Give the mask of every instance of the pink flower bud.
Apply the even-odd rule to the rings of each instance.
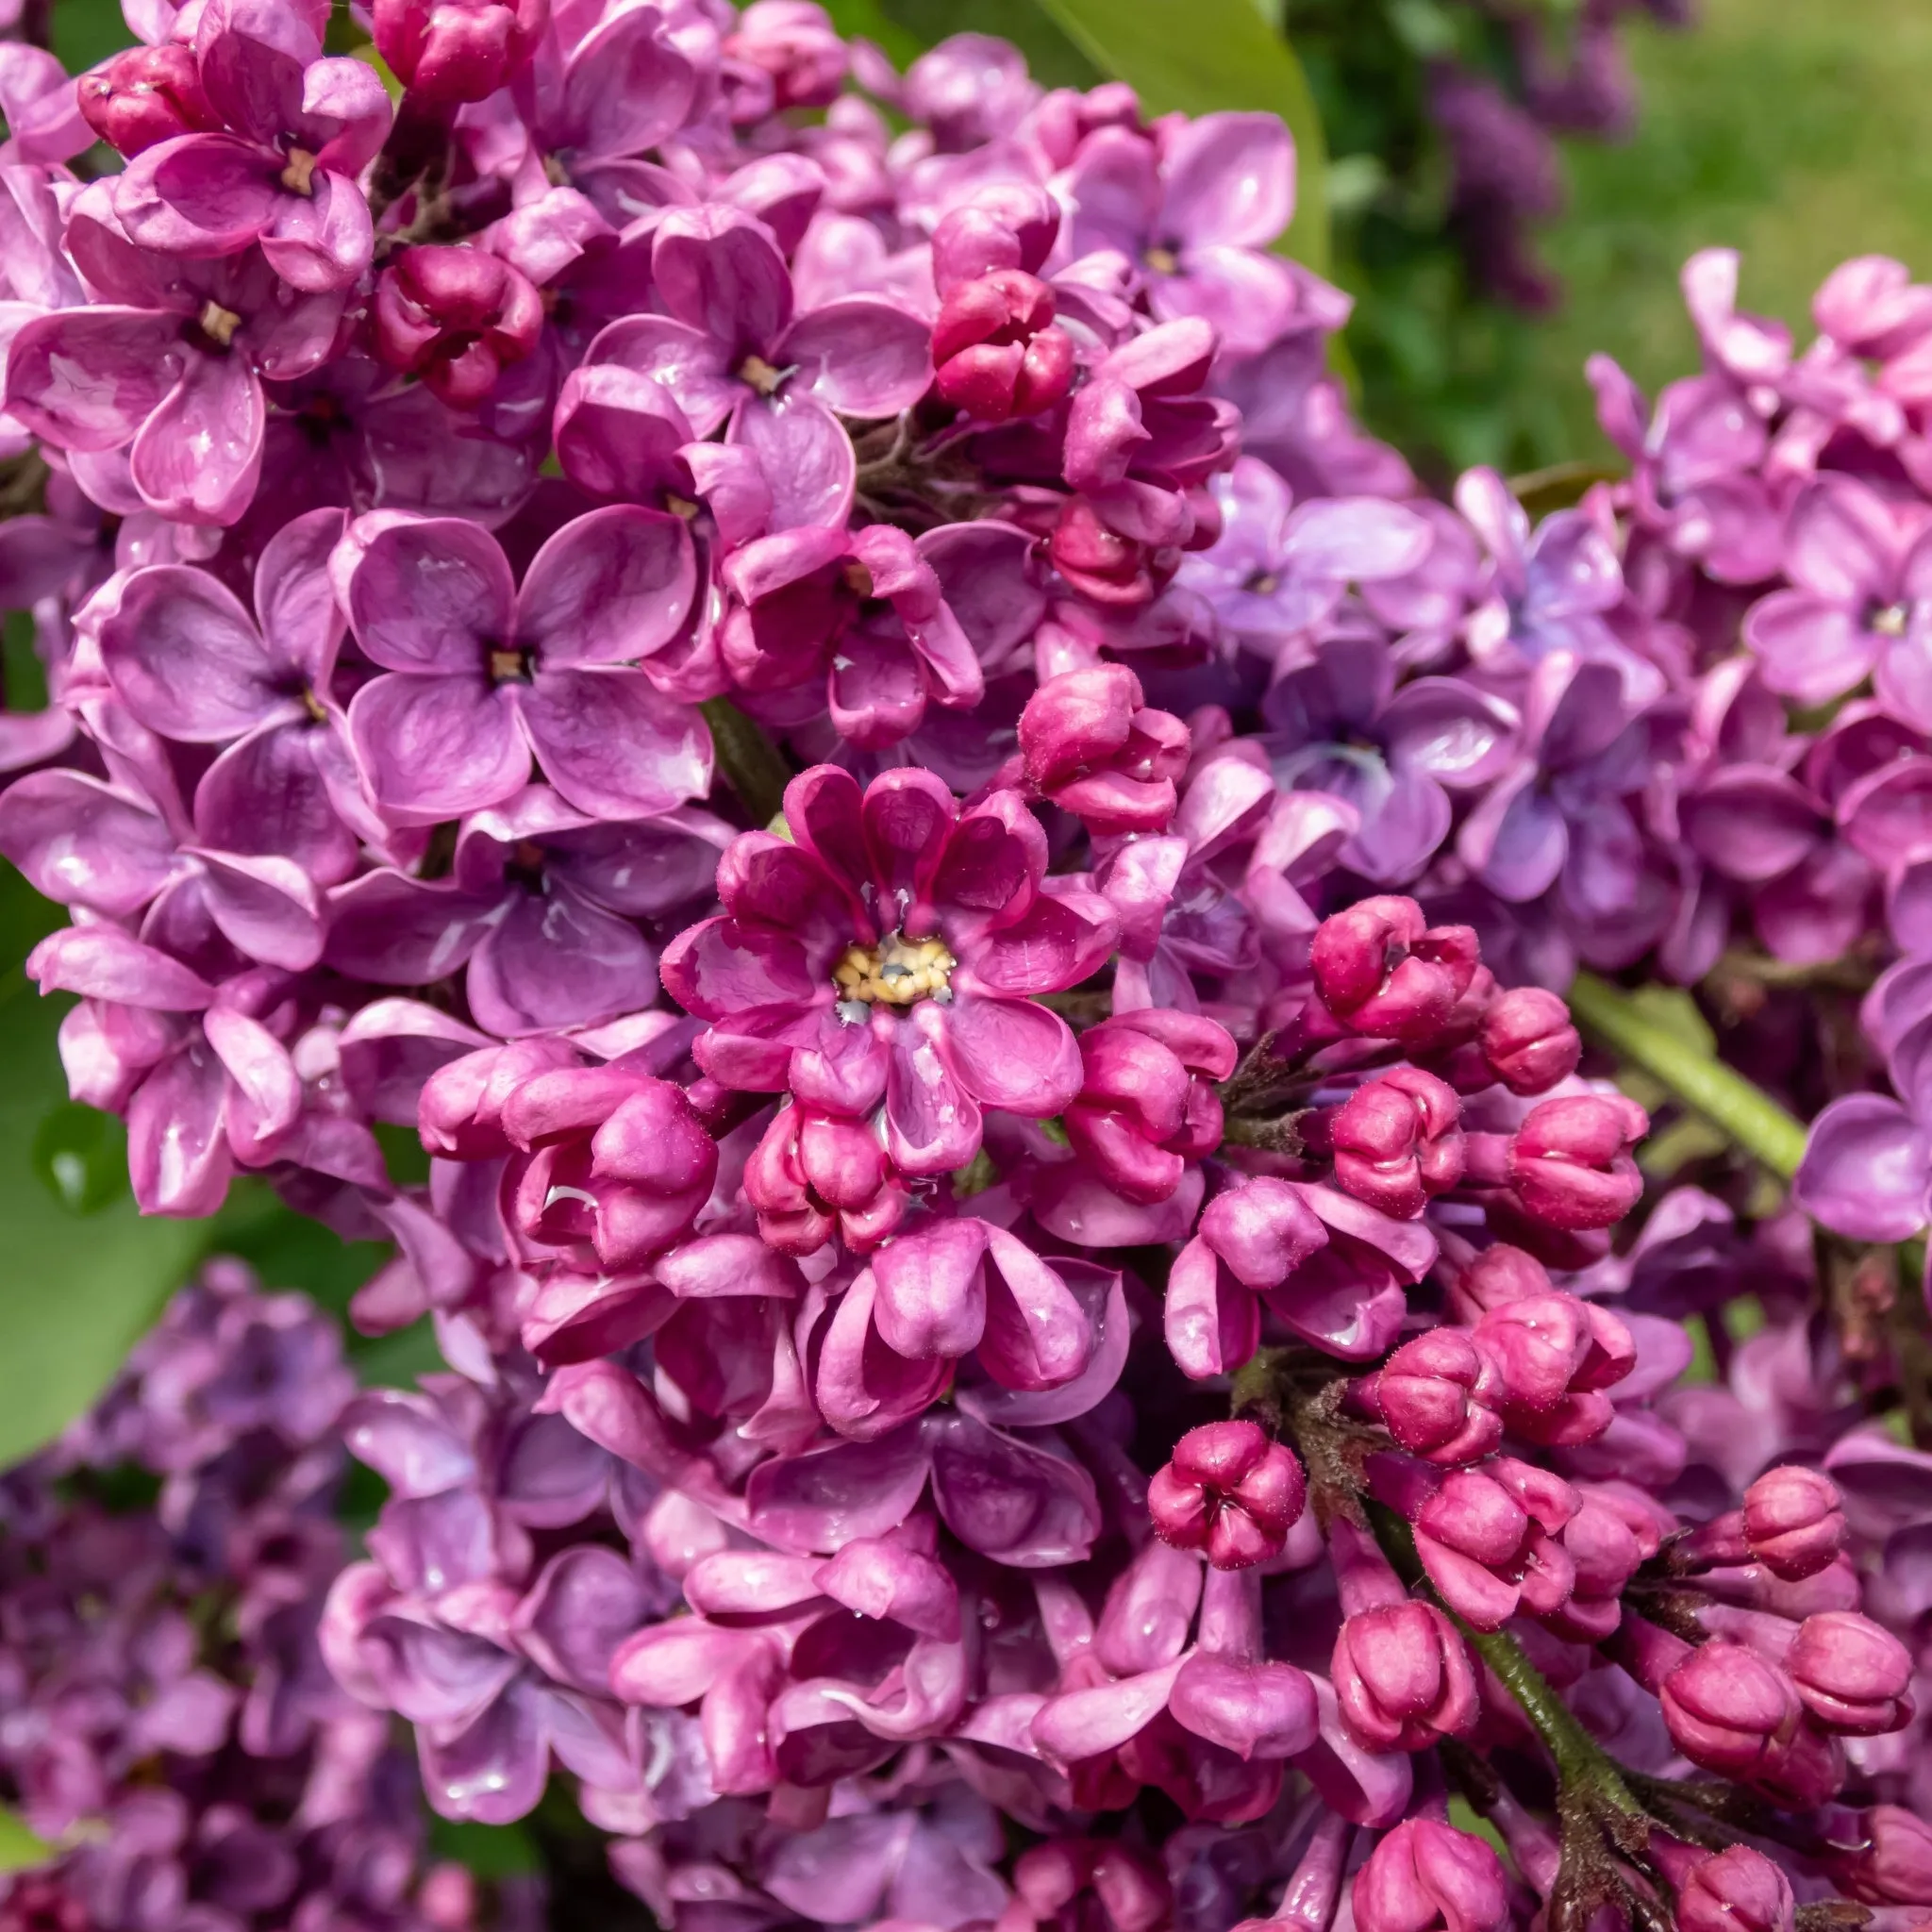
[[[1111,608],[1133,608],[1151,601],[1157,589],[1149,548],[1108,528],[1087,497],[1076,495],[1067,500],[1049,540],[1049,555],[1054,566],[1074,589],[1096,603]]]
[[[1361,1086],[1339,1109],[1329,1125],[1337,1183],[1351,1194],[1399,1219],[1419,1217],[1428,1198],[1455,1187],[1462,1177],[1464,1162],[1459,1099],[1445,1082],[1417,1068],[1404,1066]]]
[[[1322,922],[1311,942],[1310,961],[1318,993],[1330,1013],[1354,1032],[1423,1046],[1441,1031],[1474,974],[1479,958],[1474,932],[1463,926],[1428,927],[1419,906],[1407,897],[1385,896],[1369,898]]]
[[[996,182],[980,188],[970,203],[951,210],[939,222],[932,238],[933,275],[941,298],[948,297],[958,285],[1002,269],[1037,273],[1050,253],[1060,224],[1059,209],[1042,189],[1016,182]]]
[[[1199,1225],[1201,1238],[1244,1287],[1258,1291],[1279,1286],[1294,1269],[1326,1242],[1326,1228],[1293,1184],[1265,1175],[1217,1195],[1203,1212]]]
[[[378,358],[393,369],[418,375],[438,397],[454,408],[471,408],[488,397],[504,367],[527,358],[540,341],[544,320],[541,297],[523,274],[489,251],[462,246],[422,246],[405,250],[380,275],[371,311],[372,341]]]
[[[1168,1697],[1170,1713],[1184,1729],[1232,1752],[1242,1760],[1289,1757],[1314,1744],[1320,1725],[1316,1694],[1305,1671],[1282,1662],[1245,1663],[1202,1650],[1186,1660]]]
[[[1474,1325],[1488,1311],[1523,1298],[1552,1292],[1552,1283],[1545,1265],[1521,1248],[1501,1241],[1476,1256],[1451,1281],[1451,1310],[1457,1319]]]
[[[1855,1899],[1874,1906],[1893,1905],[1932,1906],[1932,1826],[1901,1806],[1880,1805],[1860,1815],[1857,1832],[1836,1831],[1833,1836],[1841,1841],[1850,1838],[1856,1841],[1834,1852],[1827,1863],[1835,1881]]]
[[[1355,1879],[1352,1895],[1355,1922],[1360,1932],[1499,1932],[1509,1924],[1508,1881],[1497,1856],[1486,1841],[1428,1818],[1410,1818],[1384,1835]]]
[[[1790,1883],[1773,1860],[1747,1845],[1733,1845],[1722,1853],[1702,1858],[1677,1886],[1676,1919],[1677,1932],[1794,1932],[1795,1902]]]
[[[1176,782],[1186,772],[1191,743],[1187,725],[1170,713],[1144,706],[1139,679],[1124,666],[1108,665],[1062,674],[1049,680],[1026,702],[1018,728],[1025,777],[1046,797],[1081,819],[1091,833],[1108,835],[1160,831],[1172,821],[1176,804]]]
[[[825,9],[808,0],[757,0],[741,14],[736,31],[726,36],[721,45],[725,56],[758,68],[773,79],[774,108],[824,107],[837,97],[849,62],[846,48]]]
[[[173,42],[126,49],[77,81],[77,100],[83,117],[99,137],[129,159],[163,141],[192,132],[220,129],[222,122],[205,95],[194,56],[189,47]]]
[[[549,0],[373,0],[373,30],[377,49],[390,68],[423,104],[445,107],[481,101],[511,82],[527,62],[548,23]]]
[[[1912,1656],[1896,1637],[1870,1619],[1855,1612],[1834,1611],[1806,1618],[1784,1659],[1785,1668],[1814,1722],[1826,1730],[1843,1735],[1876,1736],[1900,1729],[1909,1720],[1914,1706],[1907,1693],[1912,1677]]]
[[[1203,1550],[1216,1569],[1242,1569],[1278,1554],[1306,1503],[1306,1479],[1298,1458],[1253,1422],[1232,1421],[1200,1425],[1180,1438],[1170,1462],[1156,1474],[1148,1491],[1148,1508],[1158,1535],[1177,1548]]]
[[[1483,1013],[1480,1033],[1481,1050],[1495,1077],[1516,1095],[1542,1093],[1576,1070],[1582,1046],[1564,1001],[1541,988],[1516,988],[1500,993]]]
[[[934,326],[932,352],[941,399],[970,416],[989,424],[1039,414],[1062,400],[1071,386],[1074,358],[1073,340],[1054,324],[1054,291],[1043,282],[1019,269],[1000,269],[956,286],[947,294]]]
[[[1636,1358],[1627,1327],[1614,1314],[1566,1293],[1553,1291],[1507,1303],[1484,1315],[1475,1326],[1474,1336],[1497,1366],[1502,1385],[1502,1409],[1509,1426],[1533,1441],[1554,1446],[1593,1441],[1608,1427],[1614,1413],[1599,1390],[1627,1374]]]
[[[1441,1467],[1474,1463],[1494,1451],[1504,1428],[1498,1407],[1501,1387],[1495,1364],[1468,1334],[1454,1327],[1429,1329],[1404,1343],[1362,1388],[1363,1405],[1382,1422],[1402,1447]]]
[[[1503,1485],[1480,1470],[1452,1471],[1414,1518],[1416,1530],[1451,1550],[1489,1569],[1513,1565],[1531,1528],[1527,1513]]]
[[[1507,1172],[1518,1200],[1529,1217],[1564,1231],[1610,1227],[1633,1208],[1643,1186],[1630,1150],[1650,1125],[1644,1110],[1625,1098],[1589,1095],[1545,1100],[1529,1113],[1508,1144]]]
[[[560,1040],[539,1038],[476,1051],[441,1067],[425,1082],[419,1099],[419,1133],[430,1154],[459,1160],[495,1159],[512,1152],[513,1143],[504,1127],[504,1110],[521,1089],[541,1074],[580,1065],[577,1054]]]
[[[801,1110],[795,1107],[779,1111],[744,1165],[743,1185],[746,1199],[757,1212],[761,1239],[780,1253],[802,1256],[814,1253],[830,1240],[837,1224],[832,1214],[812,1200],[804,1171],[800,1148]]]
[[[1827,1474],[1797,1465],[1779,1465],[1761,1475],[1744,1491],[1743,1532],[1749,1554],[1779,1578],[1797,1582],[1828,1567],[1843,1545],[1846,1530],[1838,1486]]]
[[[1115,1191],[1130,1200],[1151,1204],[1170,1198],[1185,1172],[1185,1160],[1164,1145],[1184,1132],[1192,1078],[1178,1058],[1158,1041],[1137,1031],[1102,1025],[1080,1036],[1085,1078],[1080,1098],[1062,1117],[1070,1143]]]
[[[1413,1752],[1426,1748],[1443,1737],[1466,1735],[1479,1716],[1477,1680],[1463,1640],[1445,1615],[1432,1605],[1408,1600],[1348,1616],[1337,1639],[1330,1672],[1344,1725],[1355,1739],[1367,1750]]]
[[[1666,1725],[1678,1750],[1694,1763],[1726,1776],[1747,1778],[1764,1769],[1798,1726],[1802,1708],[1790,1680],[1778,1668],[1740,1643],[1717,1639],[1690,1651],[1665,1677],[1658,1692]]]

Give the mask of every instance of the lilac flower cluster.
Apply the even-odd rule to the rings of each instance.
[[[1799,359],[1732,307],[1720,258],[1692,264],[1717,429],[1760,434],[1732,472],[1677,471],[1669,428],[1635,429],[1636,475],[1533,525],[1499,476],[1472,473],[1444,507],[1351,422],[1323,354],[1346,301],[1270,247],[1293,209],[1292,146],[1265,115],[1144,118],[1130,90],[1041,91],[1003,42],[961,35],[898,73],[806,0],[382,0],[364,51],[329,56],[310,0],[134,7],[142,35],[9,144],[6,433],[45,502],[4,558],[36,616],[53,705],[8,721],[0,849],[74,918],[36,951],[75,1096],[125,1116],[134,1191],[150,1212],[207,1213],[244,1170],[343,1232],[397,1243],[352,1312],[375,1333],[431,1315],[450,1373],[352,1401],[341,1428],[390,1491],[364,1554],[331,1583],[319,1644],[340,1690],[410,1725],[432,1804],[451,1819],[515,1822],[560,1777],[625,1883],[666,1925],[1227,1926],[1254,1914],[1381,1932],[1748,1913],[1781,1932],[1840,1891],[1932,1906],[1889,1740],[1913,1723],[1913,1653],[1861,1604],[1850,1519],[1809,1436],[1754,1429],[1701,1485],[1669,1406],[1689,1345],[1642,1298],[1696,1228],[1663,1202],[1620,1255],[1646,1110],[1582,1065],[1562,987],[1577,960],[1700,975],[1748,921],[1784,963],[1836,957],[1833,917],[1910,806],[1896,695],[1793,735],[1789,671],[1831,640],[1910,689],[1907,541],[1853,583],[1836,533],[1883,525],[1921,429],[1907,404],[1882,417],[1878,349],[1916,327],[1915,291],[1868,269],[1828,349]],[[392,1174],[378,1127],[419,1135],[428,1181]],[[127,165],[82,182],[65,164],[98,135]],[[1448,1821],[1452,1797],[1488,1814],[1513,1860]]]
[[[0,1479],[0,1785],[25,1823],[53,1848],[50,1861],[1,1881],[0,1917],[9,1925],[149,1932],[247,1932],[254,1927],[359,1927],[371,1932],[464,1932],[487,1921],[490,1903],[461,1866],[427,1861],[415,1778],[381,1719],[359,1707],[330,1680],[316,1640],[324,1594],[345,1555],[334,1498],[347,1464],[336,1423],[354,1389],[334,1324],[302,1295],[264,1293],[242,1263],[217,1260],[180,1293],[100,1402],[54,1446]],[[504,1887],[497,1924],[528,1924],[541,1901],[528,1883]]]

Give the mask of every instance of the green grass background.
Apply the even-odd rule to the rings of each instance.
[[[1581,363],[1594,348],[1609,352],[1649,388],[1693,366],[1696,350],[1676,287],[1678,266],[1694,248],[1722,243],[1742,251],[1744,304],[1782,317],[1809,336],[1809,294],[1834,263],[1853,254],[1890,253],[1932,279],[1932,0],[1705,0],[1692,30],[1668,33],[1640,20],[1627,30],[1642,98],[1637,132],[1621,147],[1571,146],[1571,208],[1546,237],[1547,255],[1568,283],[1565,308],[1527,333],[1524,390],[1540,398],[1573,456],[1600,449]]]

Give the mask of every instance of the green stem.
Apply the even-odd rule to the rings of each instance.
[[[768,826],[783,810],[783,794],[792,774],[781,754],[755,723],[727,699],[721,697],[704,702],[700,708],[711,733],[719,773],[742,803],[756,826]]]
[[[1441,1607],[1515,1701],[1552,1754],[1562,1788],[1571,1793],[1585,1791],[1615,1810],[1639,1819],[1646,1814],[1624,1779],[1620,1767],[1600,1748],[1512,1638],[1501,1631],[1487,1632],[1474,1629],[1448,1605]],[[1408,1524],[1391,1507],[1366,1497],[1364,1505],[1372,1533],[1399,1575],[1412,1587],[1426,1579]]]
[[[1626,992],[1589,973],[1579,971],[1569,991],[1568,1001],[1574,1017],[1589,1033],[1667,1087],[1674,1096],[1705,1117],[1778,1177],[1790,1181],[1804,1154],[1807,1131],[1801,1123],[1740,1074],[1649,1020]]]

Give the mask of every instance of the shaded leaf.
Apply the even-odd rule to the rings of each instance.
[[[58,1855],[55,1848],[37,1836],[12,1809],[0,1806],[0,1875],[32,1869],[51,1862]]]
[[[1329,258],[1325,142],[1312,94],[1287,41],[1272,29],[1252,0],[1039,0],[1040,5],[1103,73],[1132,84],[1148,117],[1177,111],[1195,116],[1224,109],[1260,110],[1279,114],[1294,135],[1297,152],[1297,208],[1281,249],[1319,273],[1325,273]]]
[[[35,941],[60,924],[62,915],[8,868],[0,872],[0,1227],[5,1229],[7,1266],[0,1286],[0,1468],[42,1447],[92,1403],[193,1263],[205,1237],[197,1224],[141,1217],[125,1184],[125,1137],[118,1123],[96,1115],[98,1127],[84,1126],[68,1100],[56,1041],[60,1013],[70,1002],[40,999],[19,968]]]

